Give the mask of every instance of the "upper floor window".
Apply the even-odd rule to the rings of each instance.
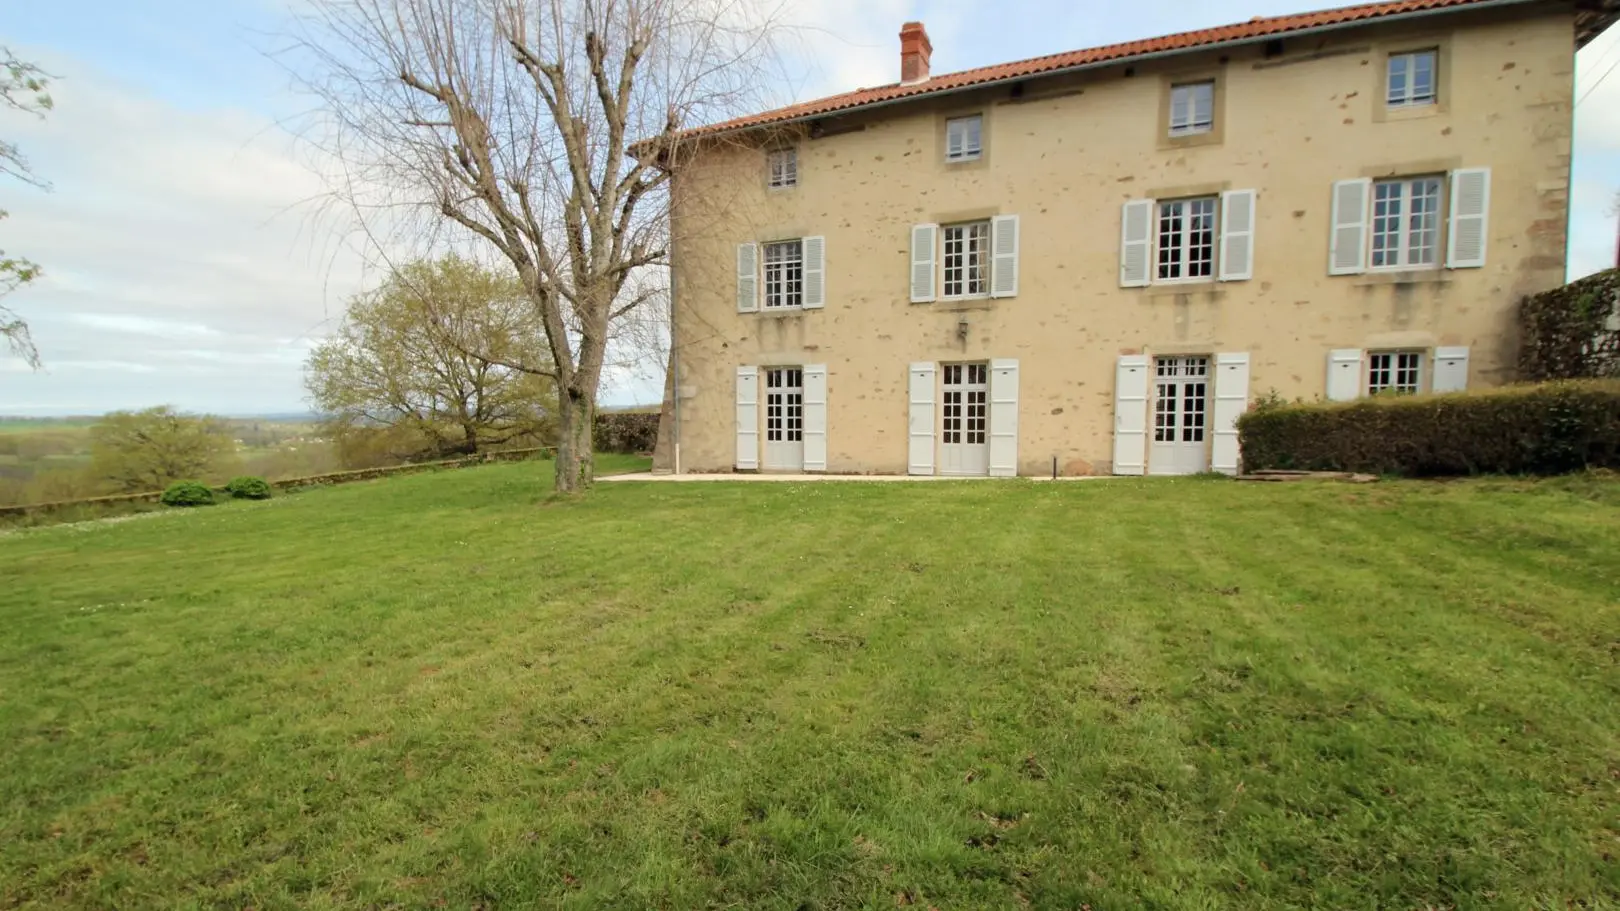
[[[944,227],[943,296],[948,298],[965,297],[981,297],[989,294],[989,250],[990,222],[985,220]]]
[[[1437,98],[1436,87],[1437,50],[1425,50],[1391,55],[1388,62],[1387,85],[1387,104],[1391,107],[1408,107],[1434,104]]]
[[[1328,274],[1353,275],[1366,272],[1440,268],[1465,269],[1486,267],[1491,203],[1491,168],[1459,168],[1447,174],[1409,175],[1376,180],[1367,176],[1332,183]]]
[[[982,115],[975,115],[946,119],[946,161],[951,162],[978,160],[982,153]]]
[[[941,299],[962,300],[1012,298],[1019,295],[1019,215],[994,215],[987,219],[944,225],[929,223],[913,225],[911,231],[910,302],[926,303]]]
[[[1411,268],[1435,266],[1439,261],[1441,177],[1432,176],[1379,181],[1374,182],[1371,233],[1371,268]]]
[[[797,149],[789,148],[768,152],[768,186],[773,189],[797,186]]]
[[[1214,129],[1214,80],[1171,86],[1169,135],[1175,137],[1208,133]]]
[[[1163,201],[1158,204],[1157,219],[1157,279],[1167,281],[1210,278],[1214,275],[1217,197],[1210,197]]]
[[[791,240],[764,244],[764,308],[770,309],[802,307],[804,302],[803,240]]]
[[[1370,352],[1367,390],[1369,395],[1391,392],[1397,394],[1417,394],[1420,390],[1423,354],[1419,352]]]

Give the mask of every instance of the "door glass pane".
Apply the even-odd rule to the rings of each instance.
[[[1171,383],[1159,383],[1156,390],[1155,405],[1155,442],[1171,442],[1175,439],[1176,417],[1176,408],[1175,385]]]

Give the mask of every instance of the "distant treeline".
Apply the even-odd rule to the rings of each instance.
[[[166,406],[134,412],[114,412],[99,418],[26,419],[0,425],[0,507],[161,490],[175,480],[197,480],[216,485],[238,475],[253,475],[273,481],[339,471],[374,469],[474,454],[547,447],[555,444],[543,422],[534,432],[517,434],[467,453],[464,440],[422,432],[412,425],[376,426],[343,422],[282,422],[269,418],[228,418],[182,413]],[[601,452],[649,453],[656,444],[659,416],[655,411],[614,411],[598,415],[595,434]]]

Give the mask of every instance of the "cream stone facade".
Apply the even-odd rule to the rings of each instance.
[[[1515,310],[1520,297],[1563,283],[1577,21],[1572,5],[1467,3],[1443,13],[1288,34],[907,98],[706,139],[674,178],[674,408],[681,472],[804,470],[838,473],[1121,474],[1237,470],[1236,416],[1261,396],[1349,398],[1386,384],[1428,391],[1495,385],[1512,380]],[[1391,107],[1390,59],[1409,52],[1431,53],[1434,102]],[[1172,87],[1208,81],[1209,129],[1172,137],[1169,123],[1192,109],[1172,102]],[[978,115],[981,153],[971,161],[947,162],[951,118]],[[946,226],[975,224],[950,236],[988,249],[951,260],[985,279],[982,289],[944,274]],[[799,269],[765,264],[770,242],[798,240]],[[1372,250],[1382,227],[1381,256],[1434,260],[1416,267],[1377,267]],[[1387,193],[1403,193],[1400,225],[1375,220]],[[1413,234],[1413,208],[1434,210],[1432,240]],[[797,165],[792,186],[780,184],[787,164]],[[777,287],[797,275],[804,293]]]

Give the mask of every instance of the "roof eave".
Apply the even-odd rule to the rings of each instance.
[[[722,129],[693,128],[688,139],[701,140],[768,129],[951,95],[1034,79],[1040,79],[1131,63],[1325,33],[1431,17],[1538,3],[1546,0],[1482,0],[1474,4],[1411,11],[1372,18],[1313,26],[1268,34],[1130,55],[1060,67],[1044,71],[989,79],[935,91],[927,91],[830,110]],[[1608,11],[1609,7],[1620,5],[1620,0],[1603,0],[1605,24],[1591,31],[1592,38],[1620,17],[1620,9]]]

